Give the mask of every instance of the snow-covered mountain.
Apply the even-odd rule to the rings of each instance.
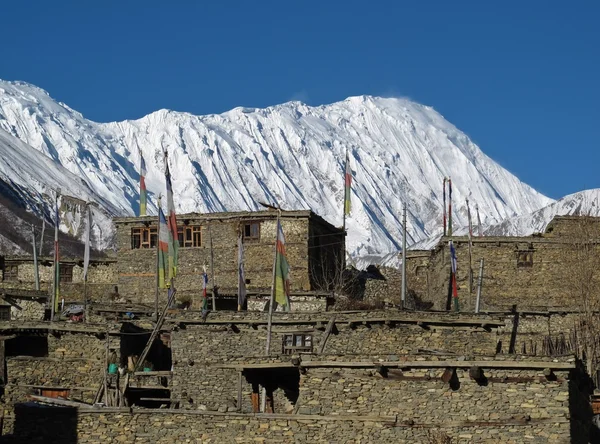
[[[94,200],[110,214],[133,215],[138,211],[138,168],[141,152],[145,157],[148,169],[146,183],[151,195],[150,212],[156,211],[153,197],[164,190],[163,150],[168,152],[178,212],[209,212],[259,209],[259,200],[279,204],[285,209],[309,208],[340,227],[342,222],[344,152],[349,151],[354,178],[352,194],[352,213],[346,223],[349,230],[348,250],[353,257],[397,251],[400,245],[402,204],[407,204],[409,244],[430,238],[441,232],[442,179],[451,175],[453,182],[453,218],[456,226],[466,225],[465,198],[478,205],[484,225],[491,225],[507,218],[530,213],[552,202],[494,162],[461,132],[434,110],[406,99],[359,96],[329,105],[311,107],[299,102],[291,102],[263,109],[237,108],[219,115],[196,116],[186,113],[160,110],[138,120],[109,123],[92,122],[64,104],[56,102],[43,90],[27,83],[0,81],[0,129],[24,143],[15,147],[24,153],[30,146],[67,170],[79,181],[73,187],[60,184],[76,197]],[[25,181],[29,189],[41,193],[57,184],[47,183],[45,174],[32,173]],[[13,181],[13,172],[0,171]]]
[[[516,217],[508,219],[498,224],[493,225],[484,230],[484,235],[497,236],[525,236],[545,231],[546,227],[553,218],[558,215],[580,215],[600,217],[600,189],[590,189],[568,195],[530,214]]]

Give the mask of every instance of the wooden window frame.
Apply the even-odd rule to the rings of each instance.
[[[532,268],[533,266],[533,255],[534,251],[532,250],[521,250],[517,251],[517,268]]]
[[[292,354],[301,352],[305,352],[312,353],[313,349],[314,339],[312,333],[304,332],[297,332],[295,333],[287,333],[283,334],[282,341],[282,354]]]
[[[9,305],[0,305],[0,321],[10,321],[11,319],[11,306]]]
[[[141,227],[133,227],[131,230],[131,249],[148,249],[157,247],[158,240],[158,236],[157,227],[148,227],[145,226]]]
[[[71,264],[66,264],[63,263],[59,264],[59,282],[62,283],[72,283],[73,281],[73,270],[74,266]]]
[[[4,266],[3,275],[3,281],[18,281],[18,264],[8,264]]]
[[[178,226],[178,230],[179,246],[183,248],[193,248],[202,247],[202,225],[184,225],[182,226]]]
[[[261,226],[261,221],[248,221],[242,223],[242,236],[244,242],[260,242]],[[253,227],[257,227],[253,234]]]

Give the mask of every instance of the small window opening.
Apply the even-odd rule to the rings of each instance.
[[[3,276],[3,280],[6,281],[17,281],[18,279],[18,265],[6,265],[4,269]]]
[[[312,352],[312,347],[313,343],[312,334],[300,333],[295,333],[291,334],[284,334],[282,341],[282,354],[293,354],[301,352]]]
[[[11,320],[11,307],[7,305],[3,305],[1,306],[0,307],[0,320],[7,321]]]
[[[73,281],[73,265],[65,264],[60,264],[59,267],[59,282],[64,283],[69,283]]]
[[[533,265],[533,251],[519,251],[517,254],[517,267],[520,268],[531,268]]]
[[[243,225],[243,239],[246,241],[258,241],[260,238],[260,222],[250,222],[252,223],[247,223]]]

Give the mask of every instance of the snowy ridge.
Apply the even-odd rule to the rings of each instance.
[[[90,121],[67,106],[53,100],[45,91],[26,83],[0,81],[0,128],[39,151],[81,179],[81,190],[93,191],[99,205],[112,214],[133,215],[138,211],[139,152],[143,152],[148,168],[146,183],[150,193],[149,212],[155,212],[155,195],[164,191],[162,150],[168,151],[178,212],[256,210],[259,200],[279,204],[285,209],[311,209],[338,226],[342,224],[343,174],[345,150],[349,150],[353,174],[352,213],[347,222],[349,233],[347,248],[352,257],[385,254],[399,250],[401,235],[401,214],[403,202],[408,206],[409,245],[432,238],[441,233],[442,177],[451,176],[453,181],[453,218],[456,226],[466,225],[465,197],[479,206],[483,224],[490,225],[514,216],[528,214],[553,202],[523,183],[488,157],[460,131],[431,108],[403,99],[360,96],[329,105],[311,107],[299,102],[291,102],[263,109],[237,108],[219,115],[196,116],[162,109],[140,119],[102,124]]]
[[[547,226],[555,216],[570,215],[580,215],[600,217],[600,189],[590,189],[568,195],[528,215],[524,215],[509,219],[492,226],[483,231],[485,235],[496,236],[525,236],[537,233],[544,232]]]
[[[39,217],[45,217],[48,221],[53,221],[55,190],[60,189],[63,196],[60,206],[61,231],[77,234],[82,230],[81,223],[81,211],[67,211],[68,206],[66,196],[75,196],[83,201],[98,202],[104,202],[103,198],[97,194],[80,178],[71,173],[48,157],[40,155],[38,151],[0,129],[0,178],[9,185],[13,192],[18,195],[18,200]],[[101,249],[109,248],[112,239],[112,232],[110,216],[105,210],[111,211],[113,215],[116,210],[106,201],[103,209],[93,207],[93,237],[95,246]],[[14,247],[10,248],[2,251],[16,251]]]

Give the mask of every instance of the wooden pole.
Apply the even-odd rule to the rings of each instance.
[[[36,290],[40,290],[39,270],[38,265],[37,251],[36,244],[34,225],[32,223],[31,227],[32,233],[32,239],[33,255],[34,265],[35,287]]]
[[[156,265],[155,269],[156,275],[155,301],[155,323],[157,323],[159,318],[159,288],[160,284],[159,271],[159,261],[160,239],[160,221],[161,199],[161,194],[158,195],[157,204],[158,208],[157,215],[157,231],[156,254]]]
[[[87,286],[88,278],[89,259],[91,239],[91,209],[89,206],[89,201],[86,204],[86,240],[84,256],[84,311],[83,318],[84,322],[87,322],[88,306],[88,290]]]
[[[39,205],[42,222],[42,227],[40,240],[39,251],[38,257],[42,257],[42,251],[44,239],[45,229],[45,218],[43,208],[44,207]]]
[[[479,313],[480,309],[480,305],[482,289],[483,279],[484,260],[483,257],[480,261],[480,267],[478,281],[477,297],[476,300],[475,313]]]
[[[468,220],[468,256],[469,262],[468,285],[468,289],[470,295],[472,292],[473,275],[472,264],[472,225],[470,209],[469,205],[469,201],[470,200],[466,199],[467,212]]]
[[[55,321],[56,312],[58,301],[57,294],[58,296],[59,274],[59,254],[58,237],[59,223],[58,204],[58,200],[60,193],[60,189],[57,189],[55,199],[55,228],[54,251],[54,265],[53,292],[51,300],[51,321]]]
[[[404,204],[403,209],[403,221],[402,252],[402,270],[401,293],[401,308],[405,310],[406,300],[407,285],[406,278],[406,251],[407,245],[406,241],[407,229],[407,211],[406,204]]]
[[[108,370],[109,350],[109,330],[107,326],[106,332],[105,351],[104,374],[104,384],[105,406],[109,406],[110,402],[110,398],[108,390],[108,375],[107,368]]]
[[[272,331],[272,315],[275,302],[274,296],[276,273],[277,247],[279,240],[279,226],[280,220],[281,210],[278,210],[276,233],[275,251],[274,258],[272,278],[272,285],[269,306],[268,321],[267,330],[266,353],[267,357],[270,353],[270,347]]]
[[[213,240],[211,228],[211,224],[209,222],[208,228],[209,232],[210,244],[210,263],[211,269],[212,291],[212,310],[217,311],[215,294],[216,290],[215,274],[214,269],[214,255]]]

